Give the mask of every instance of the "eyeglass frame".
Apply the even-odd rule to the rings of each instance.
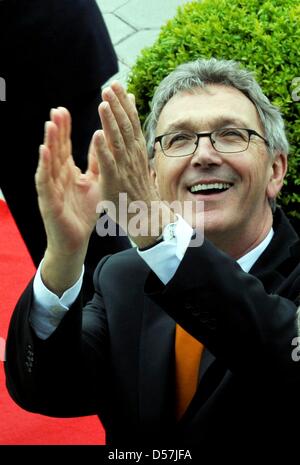
[[[171,134],[176,134],[181,131],[177,131],[163,134],[159,136],[155,137],[154,141],[153,150],[155,143],[159,142],[161,149],[162,153],[167,157],[174,158],[179,158],[192,155],[195,153],[198,147],[200,138],[203,137],[209,137],[212,147],[219,153],[237,153],[246,151],[249,147],[251,135],[259,136],[258,137],[263,140],[268,147],[270,146],[269,142],[262,136],[253,129],[243,128],[239,128],[223,127],[225,128],[216,129],[210,132],[203,132],[199,133],[192,131],[187,131],[197,136],[197,140],[195,144],[195,149],[193,152],[183,155],[167,155],[163,149],[161,140],[164,137]],[[221,151],[215,148],[214,143],[212,140],[212,134],[217,131],[221,131],[223,129],[232,129],[243,130],[247,131],[248,135],[248,143],[246,149],[240,150],[233,152],[227,152]]]

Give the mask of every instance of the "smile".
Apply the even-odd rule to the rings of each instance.
[[[234,185],[231,183],[200,183],[194,185],[189,188],[189,190],[192,194],[196,194],[200,193],[204,195],[216,194],[224,192]]]

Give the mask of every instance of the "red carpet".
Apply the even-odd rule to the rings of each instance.
[[[10,317],[19,296],[34,273],[35,269],[30,257],[7,207],[5,202],[0,199],[0,284],[1,296],[0,319],[0,445],[100,445],[105,444],[105,433],[96,416],[68,419],[57,419],[29,413],[18,407],[10,398],[5,386],[3,363],[3,347],[7,332]]]

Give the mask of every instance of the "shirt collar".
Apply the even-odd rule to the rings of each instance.
[[[252,267],[254,264],[265,250],[273,238],[274,232],[273,228],[271,228],[268,234],[262,242],[257,246],[249,252],[237,260],[237,262],[240,266],[245,272],[249,272]]]

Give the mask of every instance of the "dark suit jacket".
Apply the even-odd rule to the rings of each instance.
[[[107,431],[107,443],[117,445],[150,445],[154,447],[159,444],[196,445],[240,443],[255,447],[260,440],[275,442],[291,429],[290,419],[299,412],[300,364],[292,360],[292,341],[297,335],[296,311],[300,289],[300,245],[298,237],[281,211],[277,211],[274,224],[275,234],[269,246],[254,266],[250,274],[245,273],[234,261],[207,241],[200,247],[188,249],[174,277],[166,287],[162,284],[133,249],[103,259],[94,275],[95,293],[93,300],[82,310],[79,297],[54,333],[44,342],[34,335],[28,320],[32,303],[32,283],[28,286],[16,307],[9,331],[6,368],[8,389],[15,401],[25,409],[52,416],[74,416],[98,413]],[[183,418],[176,424],[174,417],[174,338],[175,320],[207,347],[201,366],[198,390]]]

